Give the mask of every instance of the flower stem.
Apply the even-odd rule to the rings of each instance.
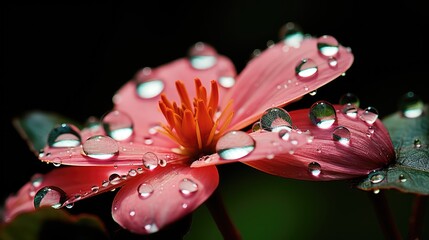
[[[415,195],[414,200],[412,208],[412,212],[409,221],[409,229],[408,238],[409,240],[420,239],[422,233],[423,219],[427,202],[429,198],[428,196],[422,195]]]
[[[401,235],[393,218],[393,216],[390,210],[387,199],[383,191],[378,192],[380,193],[375,194],[370,191],[368,195],[372,203],[378,219],[381,228],[384,234],[385,239],[392,240],[400,240],[402,239]]]
[[[217,188],[211,196],[206,202],[206,206],[207,206],[216,224],[222,235],[224,240],[240,240],[241,236],[239,232],[236,228],[229,216],[224,204],[221,196]]]

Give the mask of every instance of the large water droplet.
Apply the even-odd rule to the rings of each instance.
[[[366,123],[371,125],[377,120],[378,116],[378,110],[376,108],[372,107],[367,107],[359,116],[361,120],[365,121]]]
[[[413,92],[408,92],[402,96],[399,102],[399,107],[401,111],[402,115],[408,118],[416,118],[422,115],[424,107],[424,104],[420,97]]]
[[[292,120],[290,116],[287,111],[281,108],[274,107],[266,110],[261,117],[260,121],[259,121],[262,129],[267,131],[278,132],[282,129],[291,130],[292,128]]]
[[[185,196],[189,196],[193,193],[195,193],[198,189],[198,185],[193,181],[187,178],[184,178],[179,184],[179,191]]]
[[[156,97],[161,94],[165,87],[165,84],[163,80],[157,77],[152,73],[152,69],[148,67],[145,67],[140,71],[136,74],[135,78],[136,82],[136,91],[138,96],[143,99],[150,99]]]
[[[218,141],[216,145],[216,151],[222,159],[227,160],[234,160],[239,159],[251,153],[255,148],[255,142],[252,137],[245,132],[241,131],[230,131],[221,137]]]
[[[341,96],[339,100],[339,104],[344,105],[350,104],[356,106],[354,107],[359,107],[360,105],[360,101],[356,94],[350,93],[346,93]]]
[[[114,111],[109,112],[103,116],[102,121],[103,126],[105,131],[109,136],[118,141],[126,140],[127,139],[132,135],[133,131],[133,123],[130,117],[125,113],[118,110],[114,110]]]
[[[308,169],[310,173],[311,174],[316,177],[318,177],[320,175],[321,171],[321,165],[319,163],[315,162],[312,162],[308,164]]]
[[[36,194],[34,198],[34,207],[37,208],[47,206],[49,206],[56,209],[60,208],[65,202],[67,200],[67,196],[65,192],[60,188],[53,186],[47,186],[45,187],[40,189]]]
[[[137,190],[140,198],[141,198],[145,199],[149,197],[153,194],[154,190],[153,186],[151,184],[145,183],[143,183],[139,185]]]
[[[113,139],[111,137],[100,135],[96,135],[91,137],[90,137],[84,142],[83,147],[83,152],[86,156],[97,159],[101,159],[102,160],[111,158],[119,153],[119,146],[117,142]]]
[[[337,126],[333,131],[332,135],[334,140],[339,142],[340,143],[344,145],[348,145],[350,142],[350,132],[347,128],[342,126]]]
[[[302,28],[297,24],[290,22],[288,22],[280,28],[279,33],[279,39],[283,41],[285,45],[292,47],[298,48],[301,44],[304,38],[304,36]]]
[[[308,58],[303,58],[297,65],[295,69],[295,71],[298,77],[305,78],[309,78],[313,76],[317,73],[318,69],[318,67],[316,63],[312,59]]]
[[[143,156],[143,157],[142,161],[144,166],[148,169],[151,170],[155,169],[158,165],[158,157],[155,153],[151,152],[146,152]]]
[[[309,114],[310,119],[314,125],[315,125],[320,128],[326,129],[332,126],[336,120],[336,112],[333,106],[329,102],[325,101],[318,101],[311,106]]]
[[[219,85],[225,88],[230,88],[234,86],[236,82],[236,79],[232,76],[223,76],[219,77],[218,81]]]
[[[337,40],[333,37],[328,35],[324,35],[318,38],[317,47],[320,53],[325,56],[328,57],[329,57],[333,56],[337,54],[339,50],[339,44]]]
[[[49,134],[48,137],[48,145],[51,147],[75,147],[80,145],[81,143],[80,131],[77,127],[71,124],[68,124],[64,123],[59,126],[52,129]]]
[[[384,179],[384,175],[382,173],[375,171],[374,171],[369,174],[369,179],[371,183],[376,184],[382,182]]]
[[[212,67],[216,64],[217,60],[217,53],[215,49],[213,47],[206,43],[200,42],[195,43],[190,49],[188,53],[189,60],[191,64],[195,69],[202,70],[208,69]]]

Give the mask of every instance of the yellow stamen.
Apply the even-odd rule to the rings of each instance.
[[[219,137],[223,135],[232,119],[233,114],[232,107],[232,100],[227,104],[224,110],[216,120],[215,116],[218,106],[219,97],[218,84],[212,79],[211,84],[210,94],[208,97],[206,88],[202,84],[198,77],[195,81],[196,96],[193,98],[192,104],[186,88],[182,81],[176,81],[176,86],[181,102],[180,106],[175,102],[170,102],[164,93],[159,102],[159,107],[166,119],[168,124],[163,126],[161,132],[180,145],[180,153],[194,157],[197,157],[214,152],[216,143]]]

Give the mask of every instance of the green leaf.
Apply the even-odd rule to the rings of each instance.
[[[416,118],[406,118],[399,112],[393,114],[386,117],[383,121],[389,132],[391,139],[396,151],[396,161],[385,169],[380,170],[373,172],[366,177],[363,181],[359,183],[357,187],[363,190],[367,190],[372,191],[382,189],[395,189],[404,192],[425,195],[429,195],[429,149],[428,145],[429,139],[429,114],[428,107],[426,104],[422,115]]]
[[[19,215],[9,223],[5,224],[0,227],[0,239],[5,240],[13,240],[17,239],[24,240],[53,239],[63,239],[66,235],[68,239],[108,239],[107,232],[102,222],[97,217],[86,214],[82,214],[74,216],[61,209],[54,209],[50,207],[41,207],[35,211],[24,213]]]
[[[46,144],[48,136],[51,130],[55,127],[62,123],[70,123],[75,125],[79,127],[79,125],[74,121],[58,114],[48,112],[38,111],[32,111],[27,113],[20,117],[15,118],[13,121],[14,126],[20,134],[23,139],[27,141],[27,143],[32,151],[37,155],[38,155],[40,149],[42,149]]]

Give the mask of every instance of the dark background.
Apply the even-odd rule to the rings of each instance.
[[[137,4],[87,2],[83,4],[52,4],[48,3],[28,4],[2,4],[1,13],[1,118],[2,122],[1,147],[1,200],[16,191],[37,171],[44,172],[53,167],[39,162],[11,124],[11,119],[29,110],[37,109],[56,112],[82,122],[90,116],[100,116],[112,107],[111,99],[114,93],[142,67],[154,67],[185,56],[189,47],[198,41],[204,41],[215,47],[220,54],[227,56],[235,63],[238,72],[244,67],[254,49],[264,49],[268,40],[277,41],[280,27],[287,22],[294,22],[300,25],[306,33],[316,36],[327,34],[332,35],[343,45],[351,48],[355,56],[355,61],[345,76],[321,88],[315,97],[306,97],[289,108],[308,107],[316,98],[336,102],[343,93],[353,92],[360,98],[362,107],[372,106],[378,109],[381,118],[397,110],[397,102],[402,94],[412,90],[428,102],[428,45],[426,36],[429,26],[427,11],[422,1],[396,1],[399,3],[374,4],[375,1],[307,1],[303,0],[241,1],[172,1],[144,2]],[[286,221],[296,231],[288,230],[286,236],[302,239],[316,235],[342,239],[347,234],[349,239],[368,237],[378,239],[383,238],[365,193],[350,188],[345,183],[311,183],[277,178],[240,166],[229,166],[222,169],[223,179],[220,187],[231,194],[237,194],[241,182],[255,180],[271,186],[278,186],[281,190],[272,187],[277,194],[284,192],[288,197],[295,193],[295,201],[285,199],[285,205],[297,204],[302,211],[269,218],[265,221]],[[394,206],[399,207],[398,214],[400,223],[405,226],[410,208],[410,196],[392,191]],[[249,223],[240,222],[243,214],[232,212],[245,236],[257,236],[258,231],[249,227]],[[250,201],[242,196],[225,196],[230,208],[235,209],[234,200],[242,197],[244,202]],[[266,200],[261,200],[259,208],[273,204]],[[264,219],[261,215],[252,215],[254,223]],[[208,217],[209,229],[218,235],[215,228]],[[250,192],[251,199],[255,199],[256,192]],[[197,221],[198,228],[203,228],[203,223]],[[198,239],[197,230],[191,230]],[[204,215],[204,210],[199,210],[198,214]],[[338,200],[341,204],[331,204]]]

